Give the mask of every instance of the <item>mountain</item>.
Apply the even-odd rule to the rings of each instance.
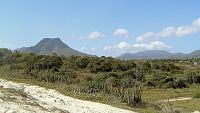
[[[127,53],[123,54],[116,58],[121,59],[127,60],[132,59],[180,59],[195,58],[200,58],[200,50],[195,51],[189,54],[179,53],[170,53],[163,50],[146,50],[148,51],[143,51],[135,53]]]
[[[200,50],[197,50],[195,51],[191,53],[190,52],[190,57],[194,57],[195,58],[200,57]]]
[[[55,53],[59,55],[63,55],[68,57],[69,56],[73,55],[86,56],[90,56],[90,55],[77,51],[71,48],[63,42],[62,42],[60,38],[46,38],[42,39],[39,43],[34,46],[29,47],[25,47],[18,49],[14,50],[20,52],[33,53],[45,55],[53,53]]]

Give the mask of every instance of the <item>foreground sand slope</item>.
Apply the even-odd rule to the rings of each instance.
[[[21,97],[18,95],[13,96],[11,95],[14,101],[8,101],[3,98],[0,98],[0,112],[13,112],[26,113],[30,112],[30,113],[34,112],[38,112],[43,113],[50,112],[54,113],[59,112],[80,113],[136,113],[134,112],[122,109],[99,103],[91,102],[89,101],[85,101],[62,95],[57,91],[50,89],[46,89],[38,86],[21,83],[18,83],[1,79],[0,80],[0,86],[5,89],[7,88],[12,89],[13,89],[22,93],[23,93],[24,97]],[[0,92],[0,97],[7,96],[6,93],[5,93]]]

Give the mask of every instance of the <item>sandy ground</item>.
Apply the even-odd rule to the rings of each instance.
[[[71,97],[65,96],[56,91],[51,89],[47,89],[37,86],[22,83],[18,83],[1,79],[0,80],[0,113],[36,113],[34,112],[41,113],[62,113],[60,112],[68,113],[66,112],[73,113],[136,113],[134,112],[122,109],[99,103],[98,103],[76,99]]]
[[[192,113],[200,113],[199,111],[195,111]]]

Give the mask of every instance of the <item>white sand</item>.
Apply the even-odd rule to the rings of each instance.
[[[71,97],[65,96],[61,94],[57,91],[51,89],[47,89],[37,86],[22,83],[18,83],[1,79],[0,80],[0,86],[3,86],[3,88],[11,88],[16,90],[25,92],[28,96],[28,98],[20,100],[20,97],[16,97],[21,101],[26,101],[30,103],[37,103],[38,105],[39,106],[23,104],[14,102],[8,102],[1,100],[0,101],[0,112],[13,113],[13,112],[18,113],[29,113],[35,112],[40,113],[53,112],[51,113],[58,112],[67,112],[67,111],[71,113],[136,113],[134,112],[122,109],[99,103],[98,103],[76,99]]]

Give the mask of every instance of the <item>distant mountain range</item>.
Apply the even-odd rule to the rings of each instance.
[[[14,51],[29,53],[33,53],[45,55],[55,53],[59,55],[63,55],[67,57],[72,55],[87,56],[91,56],[88,54],[86,54],[78,51],[71,48],[63,42],[62,42],[60,38],[46,38],[42,39],[39,43],[34,46],[29,47],[25,47],[18,49],[17,49]]]
[[[84,53],[80,52],[71,48],[66,44],[63,42],[62,42],[60,38],[44,38],[38,43],[34,46],[28,47],[24,47],[19,49],[13,50],[15,51],[28,53],[32,53],[45,55],[55,53],[59,55],[63,55],[67,57],[72,56],[70,55],[87,56],[94,56]],[[172,59],[187,59],[196,58],[200,58],[200,50],[197,50],[193,52],[188,54],[180,53],[172,53],[162,50],[146,50],[148,51],[143,51],[135,53],[127,53],[123,54],[118,57],[115,58],[120,59],[126,60],[135,59]],[[4,54],[10,51],[7,49],[1,48],[0,51],[0,58],[4,56]]]
[[[179,53],[173,53],[167,52],[163,50],[146,50],[148,51],[143,51],[135,53],[127,53],[120,55],[122,56],[117,57],[117,59],[129,60],[132,59],[180,59],[195,58],[200,58],[200,50],[195,51],[189,54]]]

